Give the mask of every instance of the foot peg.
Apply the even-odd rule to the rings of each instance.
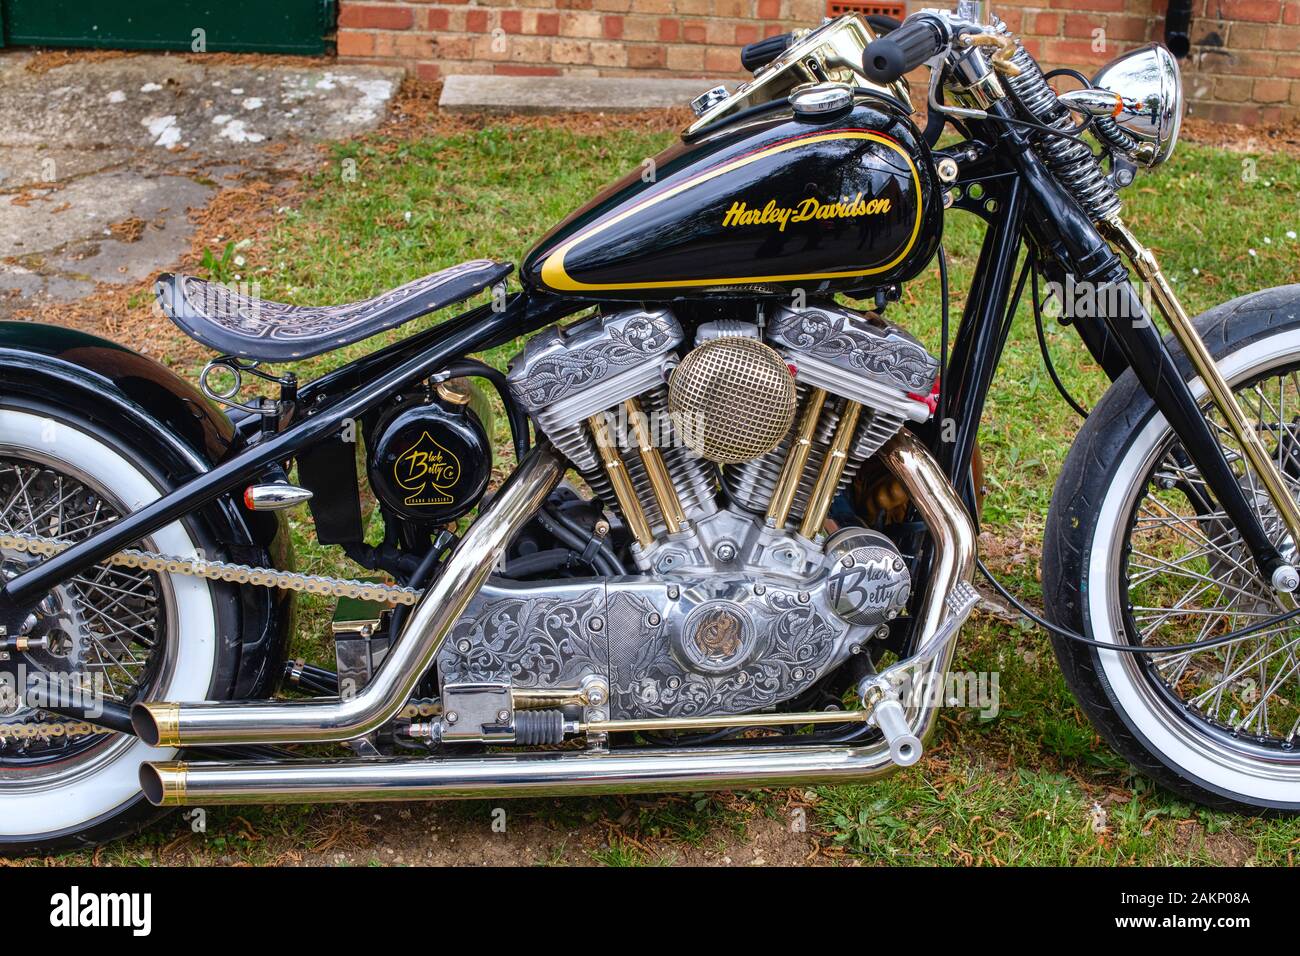
[[[946,600],[948,615],[916,654],[899,662],[878,675],[870,675],[858,685],[859,696],[870,711],[869,722],[880,729],[889,747],[891,759],[899,766],[907,767],[917,763],[923,754],[923,744],[913,730],[899,696],[900,688],[911,686],[911,676],[919,666],[927,665],[947,648],[977,603],[978,591],[967,582],[958,580]],[[921,689],[928,693],[929,689],[923,685]]]
[[[889,748],[890,758],[897,766],[906,767],[917,763],[923,754],[923,744],[913,730],[897,691],[882,675],[873,675],[863,680],[858,687],[858,693],[869,713],[867,722],[880,730]]]
[[[904,767],[911,766],[919,761],[923,753],[923,746],[921,740],[913,734],[904,709],[896,696],[891,693],[881,695],[872,708],[870,721],[880,729],[889,747],[891,758],[897,765]]]

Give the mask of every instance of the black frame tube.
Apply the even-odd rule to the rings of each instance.
[[[954,418],[951,440],[945,440],[950,430],[946,422],[938,421],[928,443],[945,474],[960,492],[972,515],[979,513],[968,478],[984,406],[1005,344],[1004,325],[1024,226],[1025,194],[1019,180],[1001,180],[998,188],[990,188],[989,195],[997,200],[999,210],[987,230],[947,367],[943,370],[945,405]]]
[[[406,341],[357,361],[301,389],[299,397],[312,399],[302,418],[281,432],[249,446],[207,472],[93,535],[9,580],[0,591],[0,624],[15,627],[29,609],[56,585],[190,513],[254,477],[271,464],[287,460],[403,388],[439,371],[442,367],[469,354],[549,324],[585,306],[581,303],[552,298],[535,299],[516,293],[499,312],[490,305],[481,306]]]

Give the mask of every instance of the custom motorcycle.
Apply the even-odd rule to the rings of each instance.
[[[471,260],[362,302],[319,308],[274,304],[186,274],[160,277],[158,302],[181,328],[217,353],[195,389],[145,357],[81,333],[32,325],[0,325],[0,664],[10,690],[0,722],[0,841],[11,851],[114,838],[170,806],[686,791],[871,780],[920,760],[959,632],[977,599],[978,421],[1028,278],[1041,341],[1040,278],[1113,384],[1074,440],[1047,521],[1042,578],[1050,632],[1065,678],[1100,734],[1139,770],[1199,803],[1248,811],[1300,809],[1298,616],[1300,285],[1255,293],[1189,319],[1152,255],[1124,224],[1119,190],[1174,149],[1183,104],[1177,62],[1158,45],[1131,51],[1092,76],[1044,71],[1005,25],[966,4],[891,21],[848,15],[744,49],[749,82],[704,93],[681,140],[555,227],[521,263],[519,291],[507,292],[508,264]],[[491,300],[305,383],[278,367],[368,338],[491,289]],[[950,208],[985,220],[983,247],[952,343],[941,225]],[[891,303],[937,256],[943,280],[940,357],[890,319]],[[319,543],[339,546],[374,577],[346,579],[297,572],[286,547],[286,509],[307,504]],[[333,669],[284,658],[296,591],[335,600]],[[506,481],[492,490],[492,390],[500,397],[517,459]],[[917,128],[904,74],[929,66],[928,124]],[[506,375],[468,356],[530,334]],[[1163,339],[1147,301],[1169,326]]]

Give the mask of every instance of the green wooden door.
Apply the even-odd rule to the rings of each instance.
[[[232,51],[313,55],[327,52],[326,37],[334,32],[335,0],[57,0],[0,0],[0,44],[17,45],[172,50],[191,52]]]

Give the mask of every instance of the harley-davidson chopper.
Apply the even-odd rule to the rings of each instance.
[[[920,760],[959,631],[976,600],[977,424],[1019,300],[1030,277],[1036,315],[1040,275],[1062,291],[1063,321],[1072,324],[1113,384],[1075,439],[1048,519],[1042,581],[1064,675],[1099,732],[1137,768],[1204,804],[1259,810],[1300,808],[1296,619],[1300,286],[1245,296],[1194,320],[1187,317],[1153,256],[1124,224],[1119,189],[1170,155],[1178,134],[1182,95],[1176,61],[1155,46],[1127,53],[1090,79],[1068,70],[1046,75],[1018,39],[975,5],[874,24],[852,14],[745,49],[746,84],[709,91],[694,103],[698,119],[655,161],[600,193],[541,240],[520,267],[520,291],[506,294],[510,265],[469,261],[363,302],[317,309],[254,299],[192,276],[166,275],[157,283],[161,307],[190,335],[219,353],[191,389],[153,361],[79,332],[0,325],[0,665],[12,690],[0,719],[0,842],[11,850],[112,838],[160,806],[560,795],[865,781]],[[371,337],[492,288],[493,300],[303,384],[276,366]],[[952,345],[948,341],[946,273],[940,247],[944,216],[961,209],[985,220],[985,240]],[[340,546],[376,579],[324,578],[295,571],[282,544],[284,509],[307,502],[320,543]],[[301,591],[335,598],[336,669],[284,660],[291,596]],[[936,259],[946,279],[939,357],[888,317],[901,287]],[[486,390],[499,394],[518,460],[507,481],[489,492],[491,405]],[[929,125],[915,125],[904,73],[928,65]],[[468,356],[530,334],[506,375]],[[382,541],[364,534],[359,486],[367,480],[383,520]],[[1163,340],[1130,280],[1126,257],[1171,334]],[[250,376],[278,397],[246,398],[240,386]]]

